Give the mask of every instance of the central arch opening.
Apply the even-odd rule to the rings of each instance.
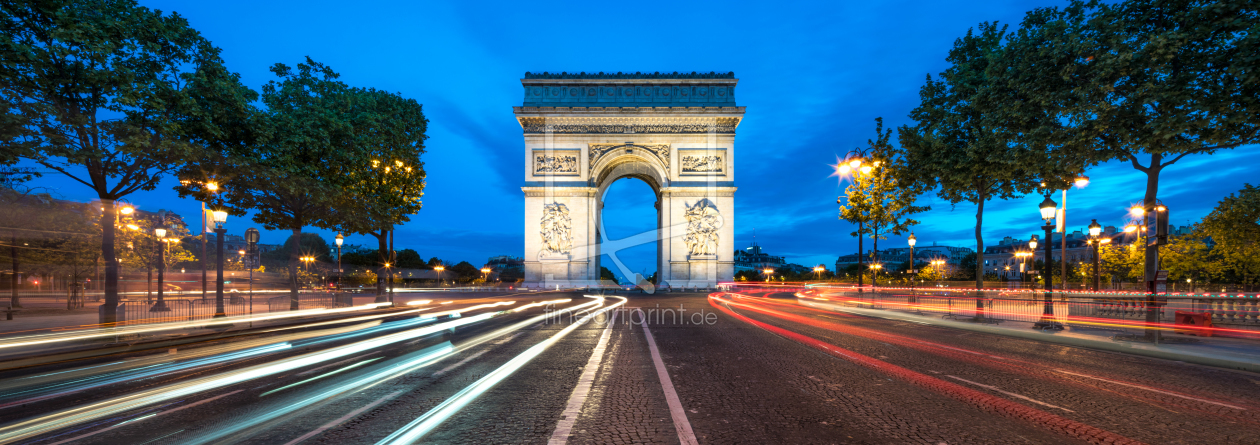
[[[605,232],[601,237],[611,242],[604,246],[615,246],[616,252],[609,252],[607,247],[602,251],[599,260],[601,275],[611,272],[620,284],[634,284],[634,274],[641,274],[645,280],[657,274],[659,249],[657,238],[654,234],[658,227],[659,215],[656,207],[657,197],[652,186],[642,179],[628,176],[613,180],[599,197],[601,226]],[[634,240],[626,245],[615,241],[628,239]],[[643,235],[651,232],[650,236]]]

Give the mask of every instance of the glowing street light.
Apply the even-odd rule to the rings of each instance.
[[[1034,324],[1034,328],[1041,329],[1063,330],[1063,325],[1054,319],[1052,296],[1053,276],[1048,270],[1052,257],[1053,240],[1052,232],[1055,228],[1055,222],[1058,206],[1047,193],[1045,200],[1039,206],[1040,215],[1046,224],[1042,227],[1047,239],[1045,243],[1045,262],[1047,271],[1042,272],[1045,282],[1045,286],[1043,315],[1039,321]]]
[[[159,218],[158,227],[154,229],[154,236],[163,242],[163,245],[158,247],[158,274],[157,281],[158,291],[156,304],[150,308],[150,312],[167,312],[171,310],[166,306],[164,299],[164,273],[166,266],[165,255],[165,251],[169,243],[165,238],[167,231],[165,227],[165,211],[159,211]]]
[[[226,316],[224,308],[224,277],[223,272],[225,263],[224,250],[224,238],[226,233],[225,224],[228,215],[226,211],[220,210],[216,210],[211,213],[215,225],[216,241],[216,248],[218,265],[216,273],[216,312],[214,317],[218,318]]]

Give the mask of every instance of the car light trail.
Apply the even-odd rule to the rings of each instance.
[[[34,335],[8,338],[0,341],[0,349],[60,342],[117,336],[177,329],[197,328],[212,325],[280,319],[316,315],[323,315],[374,309],[387,303],[376,303],[362,306],[332,309],[315,309],[285,312],[280,314],[250,315],[191,321],[140,325],[135,326],[94,328],[87,330]]]
[[[217,441],[228,435],[251,428],[262,423],[327,400],[337,395],[351,391],[364,390],[383,383],[389,380],[439,362],[453,355],[504,335],[546,320],[558,313],[564,313],[602,304],[602,298],[587,296],[596,300],[562,309],[546,314],[535,316],[489,333],[481,335],[454,347],[447,343],[435,354],[429,354],[430,349],[416,353],[424,357],[412,359],[407,358],[405,362],[360,378],[301,401],[284,404],[262,415],[250,417],[247,421],[241,422],[209,432],[195,439],[185,439],[183,443],[203,443]],[[462,363],[458,363],[437,372],[449,371]],[[491,308],[503,303],[483,305]]]
[[[346,366],[333,371],[288,385],[263,393],[258,397],[263,397],[283,390],[328,377],[366,365],[381,359],[383,357],[377,357]]]
[[[376,445],[414,443],[484,393],[536,357],[577,328],[599,315],[625,304],[627,300],[622,297],[612,297],[622,300],[616,304],[594,311],[558,332],[551,337],[533,346],[471,385],[465,388],[424,414],[380,441]],[[604,297],[596,297],[601,305]]]
[[[362,341],[324,351],[314,352],[286,359],[232,371],[222,374],[164,386],[46,415],[0,428],[0,442],[16,441],[72,425],[101,418],[110,415],[136,408],[287,371],[293,369],[332,360],[398,342],[413,339],[456,327],[487,320],[493,316],[491,312]]]
[[[887,374],[976,406],[987,411],[994,411],[1038,425],[1091,443],[1126,444],[1138,444],[1139,442],[1111,432],[969,388],[919,373],[903,367],[865,356],[795,332],[752,319],[735,312],[727,306],[731,301],[715,297],[709,297],[714,307],[735,318],[785,338],[874,370]]]
[[[408,306],[412,306],[428,304],[432,302],[432,300],[413,300],[415,301],[410,301],[406,303]]]

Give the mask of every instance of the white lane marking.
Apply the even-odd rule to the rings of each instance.
[[[582,408],[588,396],[596,374],[601,364],[617,313],[613,312],[590,357],[567,403],[560,420],[549,441],[548,445],[565,445],[570,435]]]
[[[994,386],[986,385],[951,375],[945,375],[948,377],[993,391],[1012,397],[1024,400],[1051,408],[1055,408],[1074,413],[1074,411],[1069,409],[1050,404],[1018,394],[1005,391]]]
[[[440,370],[435,372],[433,375],[434,377],[442,375],[450,371],[475,359],[489,351],[487,350],[482,350],[458,362]]]
[[[490,344],[497,345],[501,345],[506,343],[509,342],[517,337],[522,333],[518,332]]]
[[[190,408],[219,399],[225,397],[242,392],[244,390],[237,390],[177,408],[152,414],[135,419],[122,422],[113,426],[53,443],[48,445],[58,445],[75,441],[98,434],[118,428],[133,422],[133,421],[155,417],[179,411]]]
[[[370,353],[366,354],[322,366],[300,373],[295,375],[299,377],[311,374],[320,370],[339,365],[360,359],[366,357],[380,353],[380,351]]]
[[[645,322],[643,328],[654,364],[665,394],[668,407],[682,445],[699,445],[693,432],[671,380],[664,365],[655,341]]]
[[[415,443],[490,389],[508,377],[576,329],[600,314],[618,308],[627,301],[624,297],[611,296],[622,301],[576,321],[560,330],[547,339],[531,347],[498,368],[452,396],[380,441],[376,445],[398,445]],[[603,304],[604,296],[585,296],[598,299],[592,304]]]
[[[376,406],[405,392],[404,390],[399,390],[384,396],[366,405],[351,412],[344,416],[326,424],[316,429],[285,444],[286,445],[293,445],[315,436],[348,420]]]
[[[1124,386],[1136,388],[1195,401],[1241,410],[1245,410],[1246,408],[1236,406],[1184,395],[1161,390],[1144,386],[1126,383],[1118,381],[1082,374],[1056,369],[1057,372],[1082,377],[1103,381]]]

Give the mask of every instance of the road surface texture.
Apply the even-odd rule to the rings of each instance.
[[[371,316],[270,329],[158,351],[120,353],[0,372],[0,443],[171,444],[228,443],[288,444],[485,443],[882,443],[964,444],[1163,443],[1260,443],[1260,376],[1249,373],[803,307],[791,293],[746,291],[736,294],[625,294],[594,297],[582,292],[527,293],[493,298],[437,300]]]

